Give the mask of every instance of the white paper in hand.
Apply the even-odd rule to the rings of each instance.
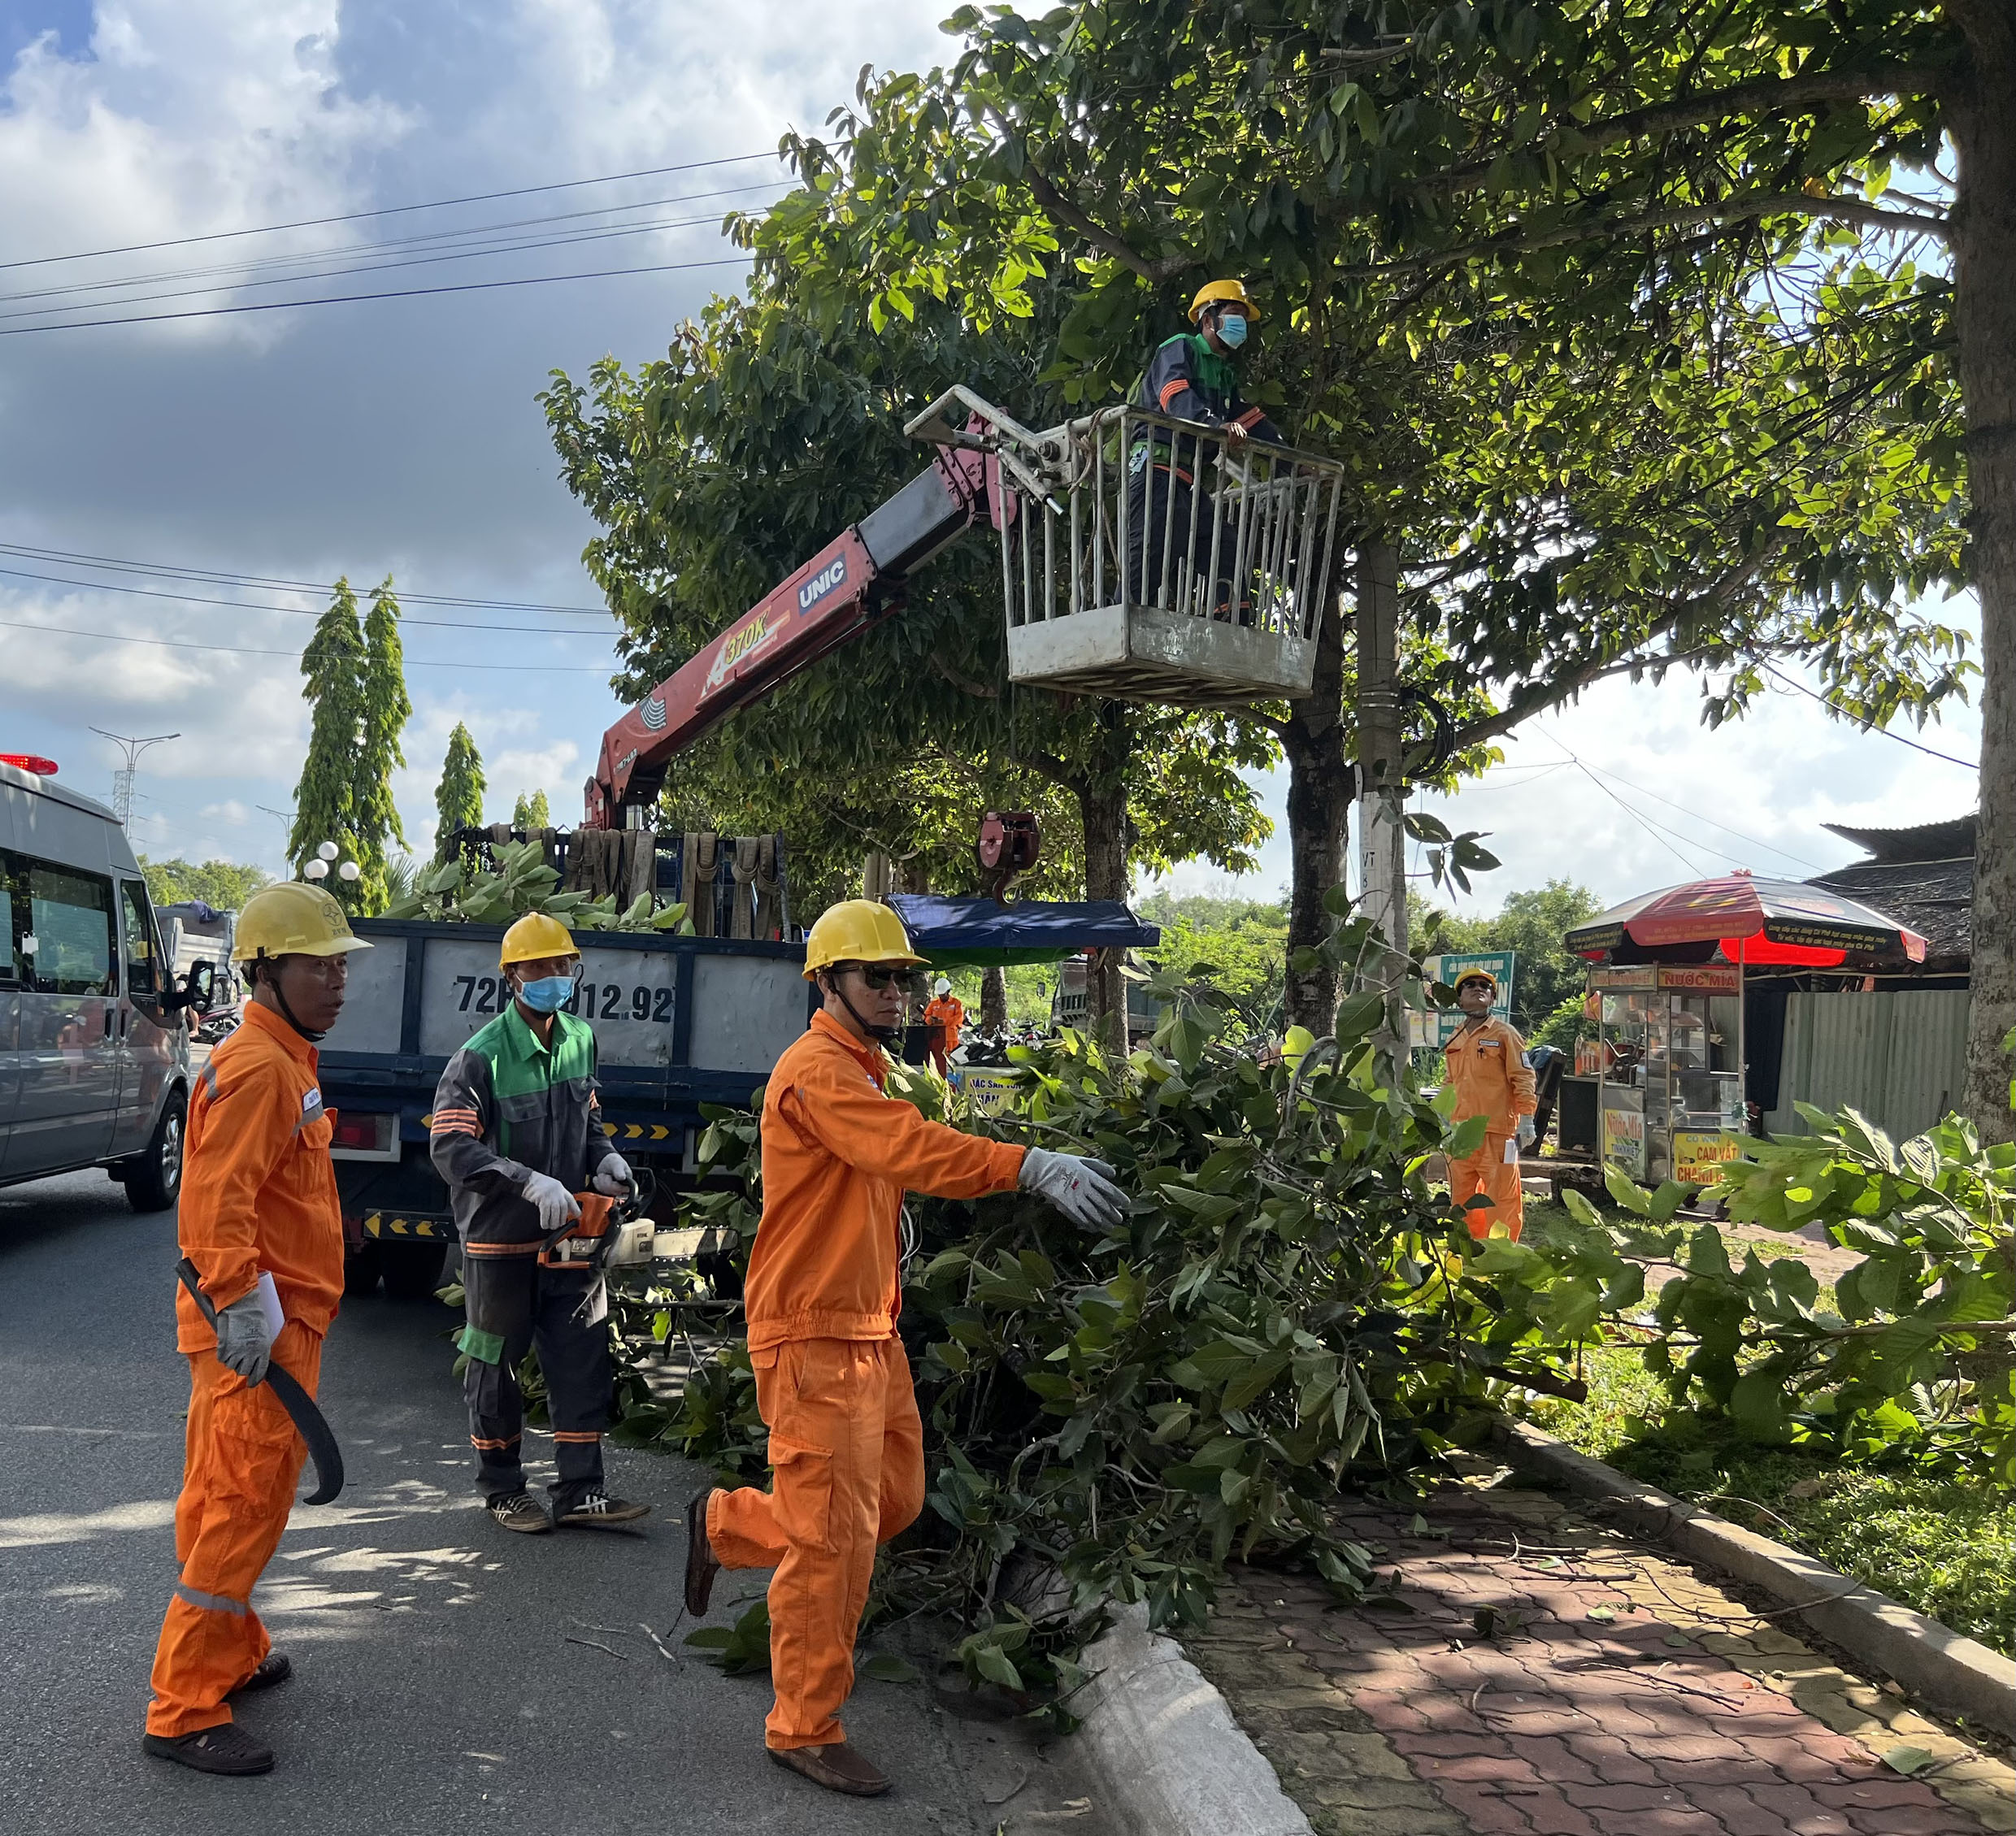
[[[269,1342],[276,1339],[285,1322],[285,1317],[273,1276],[263,1270],[259,1274],[255,1291],[269,1327]]]
[[[1520,1152],[1516,1136],[1506,1139],[1503,1156],[1503,1164],[1511,1165],[1519,1164]]]

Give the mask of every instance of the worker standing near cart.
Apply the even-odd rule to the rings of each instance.
[[[1464,1213],[1472,1237],[1485,1239],[1494,1223],[1503,1223],[1515,1242],[1523,1229],[1520,1149],[1535,1139],[1536,1079],[1524,1061],[1524,1041],[1515,1030],[1490,1013],[1499,987],[1494,975],[1484,969],[1463,970],[1456,987],[1457,1004],[1465,1017],[1463,1025],[1444,1048],[1448,1083],[1457,1093],[1451,1120],[1458,1123],[1479,1113],[1487,1119],[1484,1144],[1472,1154],[1449,1165],[1451,1200]],[[1470,1201],[1479,1196],[1488,1202],[1473,1206]]]
[[[763,1210],[746,1278],[747,1342],[774,1474],[772,1489],[709,1490],[689,1508],[685,1603],[695,1617],[705,1615],[719,1569],[775,1569],[768,1594],[774,1699],[765,1738],[771,1759],[833,1791],[869,1797],[887,1791],[890,1781],[848,1744],[838,1714],[854,1685],[853,1649],[878,1547],[916,1519],[926,1495],[922,1427],[906,1355],[898,1335],[900,1212],[906,1189],[968,1198],[1019,1187],[1041,1195],[1079,1226],[1104,1230],[1121,1221],[1126,1202],[1103,1162],[968,1136],[884,1094],[885,1044],[900,1036],[905,987],[919,958],[895,913],[876,901],[855,899],[828,909],[807,936],[806,974],[824,998],[806,1035],[781,1057],[767,1086],[761,1123]]]
[[[286,1526],[305,1451],[287,1411],[264,1378],[276,1363],[312,1398],[317,1387],[323,1340],[342,1293],[345,1244],[330,1149],[333,1122],[323,1110],[315,1044],[335,1022],[345,1002],[349,953],[366,948],[328,891],[296,881],[269,887],[249,898],[239,917],[232,957],[251,990],[241,1026],[215,1049],[195,1084],[178,1222],[178,1242],[215,1315],[213,1328],[190,1293],[177,1291],[177,1345],[190,1366],[185,1475],[174,1519],[180,1574],[158,1642],[144,1743],[147,1751],[202,1772],[242,1776],[271,1771],[273,1751],[234,1722],[228,1699],[280,1684],[292,1673],[289,1657],[274,1650],[250,1597]]]
[[[959,1046],[966,1016],[963,1005],[953,992],[949,979],[941,976],[934,984],[933,997],[924,1010],[929,1056],[933,1066],[941,1077],[947,1073],[950,1053]]]
[[[1249,438],[1282,445],[1282,435],[1262,409],[1245,404],[1239,391],[1236,362],[1261,315],[1240,280],[1214,280],[1199,289],[1190,304],[1191,332],[1175,335],[1157,347],[1135,391],[1134,406],[1223,430],[1226,456],[1236,461]],[[1187,551],[1201,577],[1210,571],[1219,513],[1216,497],[1195,475],[1210,450],[1157,427],[1136,442],[1128,457],[1127,550],[1133,575],[1144,574],[1145,587],[1129,596],[1147,604],[1157,601],[1162,584],[1165,546],[1172,578],[1179,574]],[[1236,532],[1229,524],[1219,537],[1214,610],[1223,610],[1228,601]]]
[[[646,1515],[650,1506],[610,1497],[605,1489],[602,1448],[613,1386],[606,1293],[598,1272],[585,1265],[547,1266],[540,1252],[580,1217],[580,1189],[617,1198],[632,1190],[632,1170],[609,1145],[601,1122],[594,1034],[587,1022],[563,1010],[577,988],[581,960],[568,929],[550,914],[530,914],[512,924],[502,940],[499,963],[511,1000],[450,1059],[438,1085],[430,1125],[431,1159],[449,1187],[462,1247],[467,1324],[460,1339],[478,1484],[493,1519],[511,1531],[541,1534],[555,1526],[606,1528],[626,1526]],[[523,1399],[516,1371],[528,1349],[537,1349],[545,1386],[557,1471],[550,1512],[528,1491],[522,1456]]]

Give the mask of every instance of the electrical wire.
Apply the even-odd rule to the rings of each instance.
[[[113,584],[68,579],[63,577],[0,566],[0,575],[72,586],[89,592],[105,592],[196,605],[319,618],[324,614],[319,609],[257,604],[240,601],[207,597]],[[577,628],[546,627],[445,619],[410,619],[401,610],[401,625],[457,630],[504,632],[527,635],[576,637],[589,635]]]
[[[1820,692],[1784,675],[1767,663],[1764,665],[1764,671],[1783,686],[1800,692],[1818,702],[1840,717],[1853,722],[1865,732],[1873,731],[1933,758],[1978,773],[1980,762],[1965,760],[1937,751],[1852,712]]]
[[[1688,860],[1666,837],[1675,831],[1661,831],[1662,828],[1632,807],[1602,781],[1571,750],[1550,735],[1541,735],[1558,748],[1600,790],[1641,826],[1692,874],[1703,877],[1705,870],[1697,864]],[[1713,853],[1719,851],[1705,849]]]
[[[28,630],[110,642],[144,645],[235,655],[285,658],[299,662],[299,651],[207,644],[195,641],[84,631],[24,621],[0,619],[0,628]],[[407,658],[403,660],[403,667],[494,671],[530,671],[538,673],[593,673],[606,676],[610,670],[604,666],[540,664],[511,665],[461,662],[437,662]]]
[[[93,289],[124,289],[154,282],[245,274],[333,257],[395,253],[432,245],[442,246],[515,229],[542,227],[630,211],[659,208],[789,187],[792,181],[780,180],[759,184],[529,217],[360,243],[338,244],[276,255],[252,257],[206,267],[155,271],[139,276],[67,284],[0,294],[0,305],[50,297]],[[694,222],[715,221],[711,214]]]
[[[224,570],[187,567],[0,541],[0,553],[63,565],[137,574],[149,578],[193,580],[204,584],[317,592],[328,592],[332,583],[265,576]],[[402,589],[395,595],[402,605],[407,602],[480,609],[607,616],[607,607],[585,607],[543,602],[522,602],[462,596],[435,595]]]
[[[1592,767],[1604,776],[1674,809],[1706,825],[1818,872],[1827,870],[1822,866],[1766,841],[1728,827],[1624,778],[1607,768]]]
[[[612,270],[512,278],[432,287],[187,310],[162,314],[59,322],[41,325],[0,327],[0,338],[34,335],[50,332],[106,328],[292,310],[302,307],[435,296],[562,282],[745,265],[748,257],[741,256],[698,261],[654,264]]]
[[[350,212],[285,223],[72,253],[0,262],[0,271],[215,241],[532,195],[678,172],[702,170],[780,157],[773,151],[641,169],[626,172]]]
[[[571,248],[607,241],[711,226],[719,230],[719,219],[710,215],[592,228],[578,228],[560,236],[539,238],[511,238],[489,245],[446,250],[428,254],[410,252],[368,262],[269,276],[247,275],[241,270],[217,271],[226,276],[199,285],[168,289],[150,293],[124,293],[121,297],[63,300],[59,304],[18,307],[0,314],[0,320],[31,319],[62,312],[79,312],[261,288],[272,288],[350,276],[394,272],[421,267],[556,248]],[[106,284],[123,288],[142,284],[137,281]],[[55,290],[69,293],[89,291],[81,288]]]

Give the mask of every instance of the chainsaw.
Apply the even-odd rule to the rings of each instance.
[[[617,1199],[589,1191],[575,1194],[580,1215],[544,1240],[538,1258],[540,1266],[598,1275],[612,1269],[647,1264],[653,1259],[656,1227],[654,1219],[640,1214],[643,1200],[634,1187],[629,1194]]]

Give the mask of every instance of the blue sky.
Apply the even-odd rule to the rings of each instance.
[[[554,367],[579,375],[605,352],[637,362],[662,352],[680,319],[738,277],[734,266],[437,297],[0,338],[0,749],[48,752],[80,789],[106,793],[113,749],[89,730],[185,735],[146,757],[135,840],[150,853],[226,854],[279,866],[281,828],[306,732],[294,662],[318,595],[109,573],[24,548],[302,581],[394,578],[409,592],[592,609],[599,603],[577,560],[590,526],[561,485],[534,397]],[[479,193],[767,152],[786,125],[814,126],[850,93],[862,62],[910,67],[943,56],[942,0],[708,6],[623,1],[124,0],[122,4],[0,4],[0,332],[31,311],[84,297],[40,289],[159,276],[128,291],[182,295],[129,309],[150,313],[273,297],[202,270],[257,251],[355,262],[360,245],[453,226],[478,227],[616,201],[657,205],[643,219],[708,219],[685,229],[329,281],[315,293],[719,258],[715,212],[771,193],[658,203],[773,178],[768,159],[437,212],[409,212],[245,239],[231,232]],[[1490,830],[1507,863],[1478,902],[1558,872],[1616,897],[1737,857],[1765,871],[1850,857],[1821,821],[1912,822],[1972,806],[1970,774],[1840,725],[1790,694],[1711,739],[1697,726],[1692,684],[1607,684],[1565,714],[1526,728],[1501,770],[1442,812],[1462,827]],[[476,735],[499,817],[518,791],[542,788],[568,818],[602,731],[614,717],[606,616],[409,605],[410,766],[397,787],[411,841],[425,846],[445,737],[458,718]],[[1971,758],[1979,725],[1962,709],[1927,744]],[[219,241],[76,263],[41,258],[193,236]],[[1285,836],[1275,838],[1253,888],[1270,892],[1286,877]],[[114,584],[237,601],[228,608],[102,590]],[[83,632],[219,645],[214,652],[109,641]],[[1278,819],[1285,788],[1277,775],[1262,788]],[[1193,866],[1177,883],[1201,888],[1219,876]]]

